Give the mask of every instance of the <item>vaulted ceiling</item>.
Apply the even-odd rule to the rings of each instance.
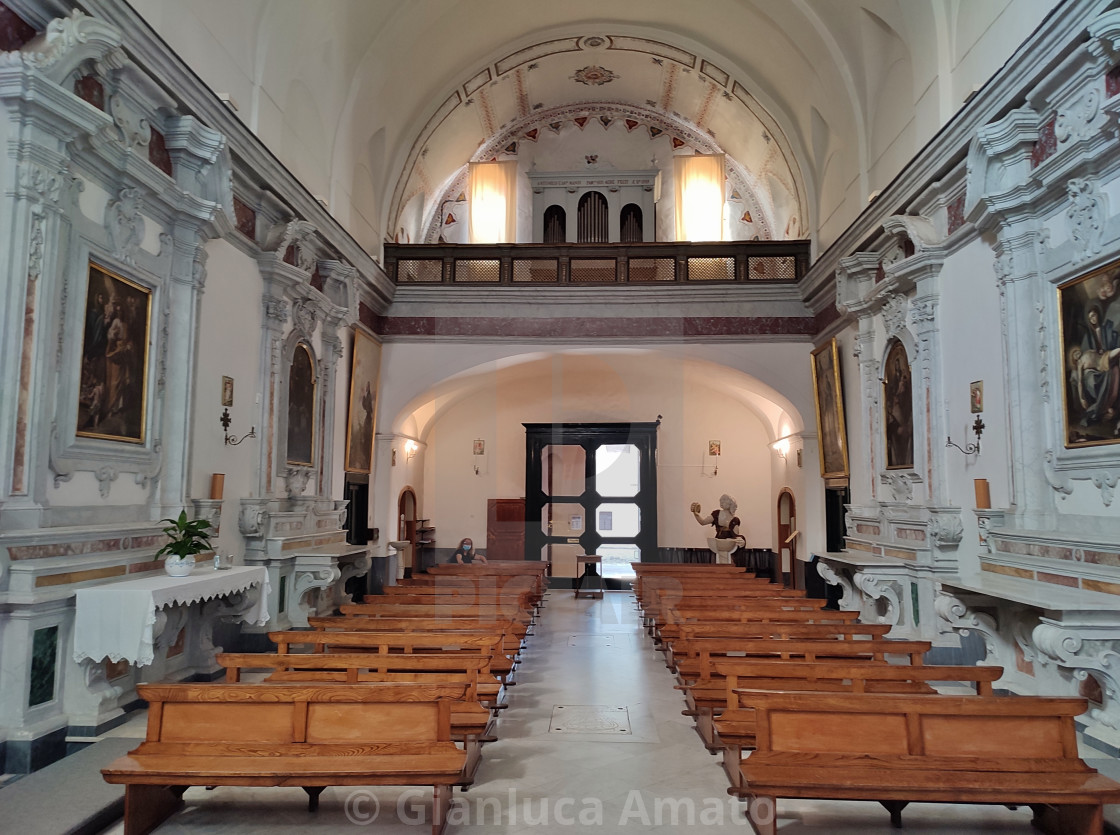
[[[239,115],[372,254],[402,230],[414,240],[421,236],[469,160],[496,158],[565,161],[564,152],[602,145],[607,167],[625,168],[688,149],[726,152],[765,223],[764,237],[811,237],[818,249],[826,247],[916,152],[950,119],[971,91],[989,78],[1055,4],[1055,0],[674,0],[568,0],[564,3],[517,0],[133,0],[133,5],[216,92],[231,96]]]

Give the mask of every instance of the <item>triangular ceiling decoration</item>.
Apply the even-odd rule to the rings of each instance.
[[[672,145],[673,149],[675,150],[685,146],[687,144],[682,140],[675,136],[671,137]]]
[[[465,192],[460,192],[456,198],[455,197],[455,202],[466,202]]]
[[[456,219],[452,213],[448,213],[445,220],[445,225],[449,225],[455,223]]]
[[[632,119],[625,119],[624,123],[626,127],[627,131],[632,131],[641,124],[639,122]]]
[[[605,128],[609,128],[613,121],[612,117],[605,115],[600,115],[599,120]]]
[[[510,154],[517,154],[517,142],[512,142],[503,149],[503,153]]]
[[[588,122],[588,117],[584,116],[582,117],[577,117],[573,119],[576,125],[582,130]]]
[[[732,192],[730,199],[735,200],[741,201],[742,199],[741,195],[736,188]]]
[[[536,142],[538,138],[539,129],[535,128],[525,133],[525,138],[531,141]]]
[[[655,139],[663,133],[663,130],[659,128],[653,126],[649,126],[648,129],[651,139]]]
[[[554,122],[548,124],[549,129],[555,133],[559,133],[563,125],[564,124],[558,121]]]
[[[746,223],[753,223],[752,217],[749,211],[745,211],[741,219],[741,222]]]

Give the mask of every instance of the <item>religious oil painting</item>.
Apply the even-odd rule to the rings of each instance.
[[[367,473],[371,472],[381,349],[381,345],[361,329],[355,329],[349,403],[349,418],[346,445],[346,472]]]
[[[289,464],[312,466],[314,462],[314,420],[316,396],[316,377],[314,363],[310,350],[304,343],[298,343],[295,348],[289,371],[288,393],[287,458]]]
[[[978,414],[983,412],[983,381],[975,381],[970,384],[970,411],[974,414]]]
[[[912,469],[914,465],[913,389],[909,359],[904,345],[895,339],[888,349],[883,376],[883,398],[886,462],[887,469]]]
[[[150,324],[151,292],[138,284],[91,263],[88,270],[76,433],[81,436],[141,444],[145,439],[146,407],[146,386]]]
[[[221,403],[222,407],[232,407],[234,395],[234,378],[227,376],[222,376]]]
[[[1066,448],[1120,443],[1120,292],[1120,261],[1062,285],[1058,290],[1061,322],[1061,341],[1063,353],[1064,434]]]
[[[837,343],[833,340],[812,351],[812,370],[819,442],[821,474],[824,478],[848,476],[849,471],[848,456]]]

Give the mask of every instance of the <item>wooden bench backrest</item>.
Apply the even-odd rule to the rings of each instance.
[[[771,682],[796,682],[798,689],[810,689],[812,684],[834,682],[851,682],[853,692],[864,692],[868,682],[975,682],[979,695],[992,695],[992,683],[1002,676],[1004,668],[987,666],[911,665],[854,662],[838,659],[810,662],[802,662],[793,660],[771,661],[729,658],[711,661],[713,676],[726,678],[729,706],[741,704],[748,706],[749,699],[740,700],[734,691],[738,688],[750,689],[756,680]],[[765,689],[778,689],[767,684]]]
[[[366,601],[364,605],[372,606],[371,614],[375,611],[394,617],[403,617],[417,615],[427,617],[448,617],[463,616],[501,620],[513,618],[523,621],[529,620],[529,613],[514,600],[500,605],[468,605],[452,602],[442,602],[438,600],[419,603],[402,603],[399,598],[382,598]]]
[[[937,695],[780,693],[760,691],[750,697],[756,712],[756,749],[761,752],[777,751],[799,753],[930,756],[943,757],[1018,759],[1022,760],[1078,758],[1073,718],[1086,710],[1086,700],[1033,697],[964,697]]]
[[[930,642],[883,639],[874,639],[854,641],[836,640],[806,640],[773,638],[764,640],[754,639],[702,639],[675,642],[673,648],[674,658],[679,665],[689,659],[699,663],[700,675],[705,678],[711,676],[713,660],[732,653],[741,653],[746,656],[779,657],[783,659],[803,658],[811,662],[819,658],[864,658],[880,661],[888,654],[908,654],[911,663],[920,664],[922,655],[931,648]]]
[[[689,622],[676,625],[679,640],[725,637],[732,638],[796,637],[818,639],[857,635],[882,638],[893,627],[889,624],[826,623],[720,622],[710,623],[702,622]]]
[[[453,648],[462,651],[471,650],[475,653],[492,652],[502,643],[502,634],[494,632],[365,632],[330,632],[314,630],[293,630],[269,633],[269,639],[276,643],[279,652],[283,653],[293,645],[314,645],[317,652],[326,647],[342,647],[374,649],[384,652],[395,650],[410,652],[420,649],[441,651]]]
[[[440,741],[450,741],[450,711],[453,700],[464,698],[467,685],[374,683],[356,687],[349,685],[179,684],[139,685],[138,694],[149,703],[147,742],[207,744],[232,743],[251,745],[302,743],[351,743],[369,745],[378,743]]]
[[[750,609],[716,608],[699,608],[678,606],[669,608],[664,612],[663,625],[668,626],[690,622],[799,622],[826,623],[849,622],[858,620],[860,612],[852,610],[839,611],[809,608],[792,609],[779,607],[761,607]]]

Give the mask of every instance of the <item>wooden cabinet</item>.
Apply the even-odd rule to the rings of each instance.
[[[487,503],[487,525],[486,554],[488,560],[523,560],[525,556],[525,499],[489,499]]]

